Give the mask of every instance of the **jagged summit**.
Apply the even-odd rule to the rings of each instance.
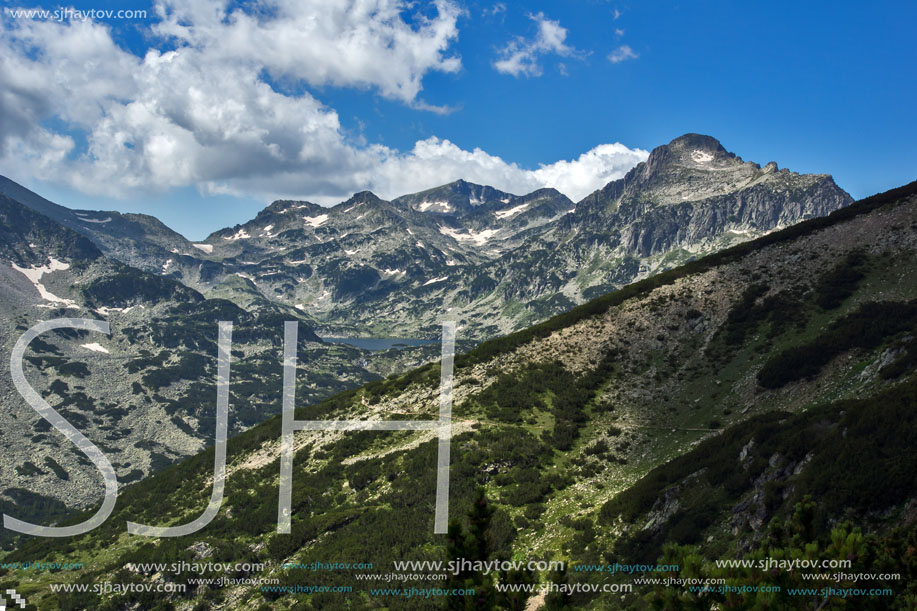
[[[599,205],[607,211],[614,212],[623,204],[639,202],[642,207],[680,204],[684,202],[696,202],[754,189],[770,192],[799,191],[803,194],[807,188],[818,186],[832,192],[832,201],[849,200],[848,195],[838,188],[829,175],[801,174],[778,169],[777,163],[770,162],[764,168],[725,149],[719,141],[711,136],[689,133],[653,149],[647,160],[638,164],[621,179],[612,182],[583,199],[584,211]]]
[[[304,200],[276,200],[262,211],[282,212],[291,208],[320,208],[323,206]]]
[[[652,150],[646,162],[640,164],[635,168],[638,182],[645,183],[651,181],[661,174],[667,172],[669,166],[675,165],[702,171],[707,170],[721,170],[726,168],[742,166],[743,162],[741,158],[727,151],[718,140],[710,136],[691,133],[676,138],[666,145],[662,145]]]
[[[363,203],[372,203],[370,204],[382,203],[386,201],[375,194],[371,191],[365,190],[356,193],[349,199],[342,203],[343,206]]]
[[[122,213],[115,211],[102,211],[71,209],[49,201],[7,177],[0,176],[0,193],[88,239],[106,255],[147,272],[160,273],[166,260],[177,259],[176,255],[187,257],[186,264],[188,269],[198,269],[202,262],[193,255],[200,254],[189,241],[154,217],[142,214]],[[185,280],[191,280],[190,274]]]
[[[489,186],[479,185],[462,180],[458,180],[444,185],[412,194],[401,196],[393,200],[393,204],[399,207],[426,213],[461,216],[466,214],[473,213],[475,208],[488,204],[500,206],[510,204],[517,200],[518,196],[504,192]]]
[[[674,139],[669,143],[656,149],[663,148],[671,151],[692,150],[697,150],[714,153],[726,153],[727,151],[717,139],[708,135],[693,133],[688,133]]]

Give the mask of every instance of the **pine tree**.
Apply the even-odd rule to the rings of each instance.
[[[452,589],[461,588],[475,590],[475,596],[445,596],[445,607],[450,610],[462,610],[491,609],[495,608],[495,595],[493,585],[493,574],[484,575],[483,571],[474,570],[467,564],[489,560],[491,555],[488,533],[494,510],[489,504],[483,488],[478,488],[472,507],[468,515],[468,527],[464,530],[460,523],[454,521],[450,523],[447,536],[447,552],[449,559],[462,563],[457,574],[451,575],[447,587]]]

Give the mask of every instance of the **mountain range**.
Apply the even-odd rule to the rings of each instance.
[[[405,387],[396,375],[437,358],[438,345],[372,353],[349,345],[323,343],[319,335],[437,337],[439,321],[451,318],[459,323],[460,350],[542,320],[605,293],[734,245],[849,206],[851,199],[826,175],[803,175],[743,161],[711,138],[690,133],[656,149],[625,176],[576,203],[551,188],[520,196],[461,181],[387,202],[365,191],[330,209],[301,201],[275,201],[250,222],[217,231],[194,244],[150,216],[67,209],[0,176],[0,282],[0,343],[7,354],[23,331],[47,317],[78,317],[109,320],[112,335],[57,331],[34,341],[26,355],[26,379],[57,410],[109,454],[122,484],[131,484],[206,448],[214,439],[217,320],[234,321],[230,435],[237,435],[278,414],[282,323],[294,319],[300,322],[300,405],[317,404],[336,393],[374,382],[362,399],[374,406],[380,392]],[[98,496],[95,469],[25,404],[5,369],[0,375],[0,427],[7,442],[9,459],[0,464],[1,509],[35,521],[59,519],[92,504]],[[552,422],[562,448],[576,439],[574,423],[544,413],[540,427]],[[578,361],[573,347],[555,352]],[[671,454],[648,449],[656,461]],[[689,318],[684,325],[705,325],[699,318]],[[629,321],[639,334],[645,325]]]
[[[154,541],[125,534],[125,520],[151,524],[184,523],[201,514],[210,497],[213,454],[207,451],[125,489],[113,516],[95,531],[73,539],[24,541],[4,560],[82,562],[82,568],[54,573],[8,570],[3,581],[35,602],[69,608],[374,608],[389,601],[369,589],[396,587],[384,580],[398,560],[445,562],[459,553],[496,561],[516,558],[564,560],[565,572],[499,571],[494,575],[454,574],[447,583],[477,587],[478,608],[640,609],[645,608],[910,608],[917,600],[917,565],[912,554],[915,531],[917,362],[917,183],[903,187],[648,277],[519,332],[485,342],[455,359],[449,536],[433,534],[437,441],[435,431],[299,431],[295,437],[291,534],[276,533],[281,422],[277,416],[230,439],[225,501],[213,523],[192,536]],[[437,419],[440,366],[433,362],[402,376],[393,376],[297,409],[297,420]],[[705,591],[646,583],[628,591],[581,588],[570,594],[501,593],[500,584],[637,584],[633,575],[600,567],[655,562],[679,564],[666,578],[726,578],[731,585],[780,584],[785,589],[763,593]],[[849,560],[864,579],[815,575],[808,586],[892,588],[894,598],[845,598],[818,592],[796,599],[788,588],[807,585],[799,572],[716,568],[722,558]],[[91,584],[108,581],[139,584],[192,583],[187,592],[154,597],[146,592],[50,594],[49,583]],[[265,563],[263,572],[236,569],[203,573],[240,580],[215,586],[191,580],[200,574],[155,569],[155,563],[206,561]],[[373,569],[307,572],[311,562],[362,562],[369,559]],[[283,590],[303,584],[354,588],[347,596],[331,590],[302,597]],[[418,597],[399,599],[398,608],[427,610],[445,602]],[[442,587],[433,570],[408,584],[418,588]],[[264,379],[265,390],[280,396],[280,379]]]
[[[851,200],[827,175],[801,175],[740,160],[711,137],[688,134],[654,150],[646,161],[577,204],[553,189],[542,189],[522,197],[461,181],[387,202],[365,191],[330,209],[299,201],[275,201],[248,223],[218,231],[194,244],[148,215],[69,209],[51,202],[8,179],[0,177],[0,213],[4,216],[0,273],[5,289],[0,299],[3,346],[8,352],[23,330],[52,315],[108,319],[113,330],[110,339],[58,332],[32,345],[25,368],[30,381],[59,411],[119,457],[114,468],[124,483],[133,482],[212,443],[215,423],[214,393],[216,321],[233,320],[239,361],[233,370],[231,434],[240,432],[279,412],[279,397],[263,390],[280,373],[275,364],[283,320],[299,320],[303,324],[301,365],[310,377],[299,399],[313,403],[339,391],[402,372],[437,357],[437,345],[372,353],[346,345],[322,343],[316,332],[360,336],[437,337],[439,320],[458,320],[461,348],[570,308],[586,299],[719,248],[846,206]],[[0,465],[0,484],[7,502],[39,507],[84,506],[92,499],[91,472],[77,451],[59,452],[53,431],[23,403],[5,370],[0,376],[3,431],[11,441],[13,459]]]
[[[327,208],[304,201],[276,201],[245,224],[218,230],[199,243],[191,243],[150,216],[69,209],[50,203],[9,180],[0,181],[1,192],[90,239],[105,255],[142,270],[175,279],[207,296],[226,298],[250,310],[280,306],[297,309],[323,335],[436,338],[441,319],[457,319],[463,337],[479,341],[528,326],[606,292],[703,255],[848,205],[853,200],[827,175],[800,175],[769,163],[762,167],[726,151],[716,139],[689,133],[651,151],[648,160],[577,203],[551,188],[519,196],[462,181],[386,201],[364,191],[337,205]]]

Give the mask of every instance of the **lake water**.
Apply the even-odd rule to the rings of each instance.
[[[428,340],[409,338],[352,338],[330,337],[322,337],[323,340],[330,343],[338,343],[347,344],[359,348],[372,351],[379,351],[393,348],[402,349],[400,348],[419,346],[431,344],[438,344],[440,340]]]

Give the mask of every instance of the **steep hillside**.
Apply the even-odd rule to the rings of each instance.
[[[565,574],[499,573],[500,582],[613,582],[622,578],[572,567],[654,559],[668,542],[701,543],[716,557],[734,558],[753,548],[777,555],[777,535],[765,541],[766,524],[793,515],[792,505],[813,493],[813,537],[842,516],[881,531],[890,523],[908,524],[914,492],[912,446],[917,320],[917,183],[627,286],[530,329],[489,342],[456,359],[452,429],[450,510],[469,538],[432,534],[437,446],[435,431],[296,432],[291,534],[276,533],[280,422],[276,417],[231,441],[225,502],[213,522],[194,536],[156,541],[125,534],[125,520],[153,524],[184,523],[200,514],[210,497],[213,455],[207,451],[125,491],[112,518],[92,533],[65,541],[27,541],[4,560],[83,561],[84,569],[47,574],[9,570],[3,581],[39,603],[72,608],[153,608],[384,608],[392,599],[370,593],[369,587],[443,587],[435,576],[385,585],[395,560],[446,560],[459,548],[492,559],[555,558],[571,563]],[[311,406],[301,399],[297,419],[437,419],[439,367],[433,363],[402,377],[378,381]],[[250,578],[252,583],[195,586],[183,595],[51,594],[50,582],[186,583],[192,572],[125,568],[130,563],[195,561],[267,562],[263,573],[210,571],[206,576]],[[667,593],[644,592],[548,597],[546,604],[595,609],[638,608]],[[261,589],[260,577],[291,585],[347,586],[354,591],[303,595]],[[373,569],[308,572],[282,563],[373,562]],[[537,607],[544,598],[495,594],[492,582],[486,595],[501,608]],[[671,591],[686,608],[713,608],[721,600]],[[437,608],[445,601],[417,596],[399,600],[397,608]],[[279,379],[264,379],[263,392],[280,397]],[[492,513],[474,500],[477,487],[484,488]],[[770,608],[805,608],[807,601],[775,603]],[[483,588],[493,577],[468,577]],[[304,392],[310,381],[301,376],[296,386]],[[865,568],[882,566],[858,555]],[[843,471],[850,484],[835,485]]]

